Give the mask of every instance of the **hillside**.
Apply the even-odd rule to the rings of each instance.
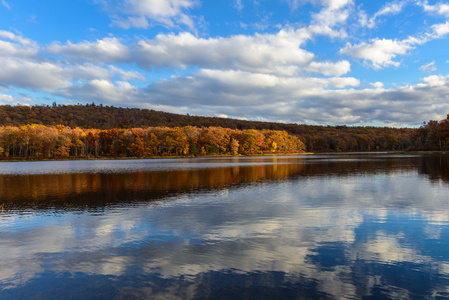
[[[417,130],[408,128],[328,126],[319,126],[250,121],[224,118],[181,115],[145,109],[131,108],[121,108],[93,104],[89,105],[75,105],[71,106],[65,105],[41,106],[12,106],[6,105],[0,106],[0,126],[19,126],[29,124],[41,124],[47,126],[62,125],[74,128],[78,127],[86,129],[105,129],[120,128],[125,129],[155,127],[182,127],[186,126],[205,127],[219,127],[242,130],[249,129],[263,130],[264,129],[285,131],[300,138],[306,146],[307,151],[360,151],[383,150],[402,150],[412,147],[421,146],[416,144],[415,138]]]

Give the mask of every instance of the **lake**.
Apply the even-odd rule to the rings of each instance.
[[[304,299],[449,299],[449,155],[392,155],[383,153],[367,154],[346,154],[287,156],[133,160],[54,161],[36,162],[0,162],[0,299]]]

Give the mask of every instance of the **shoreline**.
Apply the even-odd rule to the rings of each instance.
[[[229,154],[217,155],[177,156],[161,156],[139,157],[78,157],[56,158],[30,159],[14,159],[0,158],[0,163],[5,162],[28,162],[51,161],[65,161],[98,160],[127,160],[160,159],[173,159],[196,158],[209,158],[242,157],[281,156],[313,155],[316,154],[372,154],[380,153],[389,154],[395,154],[399,155],[403,154],[420,155],[444,155],[449,154],[449,150],[436,150],[410,151],[400,150],[398,151],[377,151],[355,152],[308,152],[286,153],[274,153],[252,154],[245,155],[243,154],[233,155]]]
[[[132,160],[155,159],[172,159],[195,158],[210,158],[233,157],[249,157],[272,156],[286,156],[307,155],[316,154],[309,152],[299,152],[295,153],[284,153],[262,154],[252,154],[246,155],[242,154],[234,155],[229,154],[217,155],[180,156],[161,156],[139,157],[78,157],[56,158],[30,159],[10,159],[0,158],[0,162],[14,162],[53,161],[65,161],[98,160]]]

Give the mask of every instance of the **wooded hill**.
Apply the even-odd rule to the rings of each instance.
[[[335,151],[366,151],[403,150],[413,147],[421,147],[423,143],[417,135],[418,129],[407,128],[328,126],[318,126],[251,121],[223,118],[181,115],[145,109],[129,108],[121,108],[93,104],[81,105],[58,105],[54,104],[50,106],[12,106],[6,105],[0,106],[0,126],[20,126],[32,124],[39,124],[47,126],[65,125],[71,128],[94,129],[108,130],[113,129],[124,129],[158,127],[166,127],[170,128],[191,126],[200,128],[217,127],[242,130],[248,129],[285,131],[290,135],[295,136],[305,144],[306,151],[316,152]]]

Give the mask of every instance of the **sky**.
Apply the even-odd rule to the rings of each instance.
[[[21,105],[50,105],[55,102],[62,105],[94,103],[119,107],[138,107],[182,114],[304,124],[363,126],[418,127],[425,121],[445,119],[449,111],[449,2],[417,0],[389,1],[325,0],[69,0],[0,0],[0,104]]]

